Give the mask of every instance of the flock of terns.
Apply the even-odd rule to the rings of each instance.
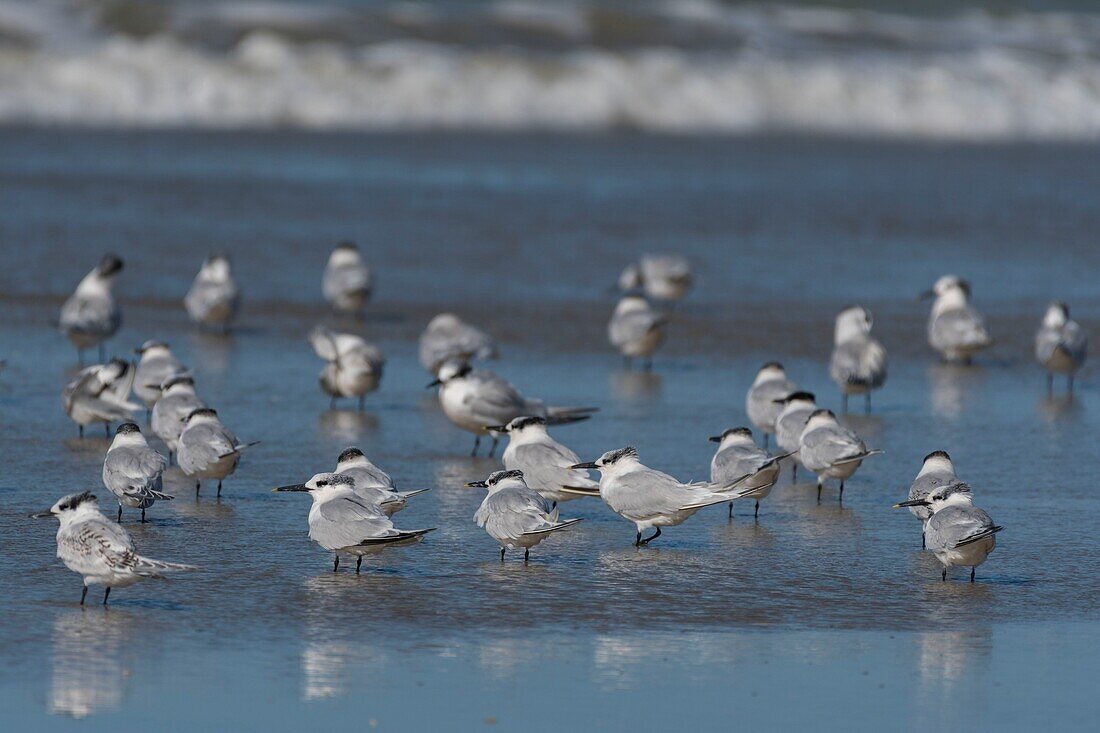
[[[458,427],[475,434],[474,456],[484,436],[491,437],[490,457],[503,436],[509,441],[502,457],[504,469],[467,485],[488,490],[473,519],[500,545],[502,562],[508,549],[524,549],[524,560],[543,539],[582,520],[559,518],[558,503],[597,496],[613,511],[636,526],[635,546],[644,546],[704,508],[745,499],[755,501],[754,517],[777,481],[784,461],[796,476],[800,465],[817,476],[818,501],[826,480],[839,482],[839,493],[864,460],[879,454],[791,380],[777,361],[761,367],[746,395],[746,413],[764,439],[758,447],[750,427],[733,427],[710,439],[718,444],[708,481],[686,483],[642,463],[634,446],[618,447],[588,462],[550,435],[548,427],[589,419],[597,408],[554,406],[524,395],[499,375],[471,362],[498,356],[494,338],[447,312],[433,318],[419,340],[419,361],[432,376],[443,412]],[[120,423],[104,459],[101,480],[120,505],[115,522],[101,513],[91,492],[69,494],[33,517],[57,517],[57,556],[84,579],[81,605],[90,585],[105,585],[104,605],[112,588],[194,567],[141,557],[121,522],[124,508],[145,510],[171,497],[163,492],[163,474],[173,458],[200,492],[202,480],[217,481],[218,494],[251,443],[240,442],[196,392],[195,378],[162,342],[149,340],[136,350],[137,362],[103,358],[103,343],[118,330],[122,318],[111,288],[124,263],[108,254],[80,283],[62,307],[58,325],[83,357],[84,349],[99,347],[101,363],[83,368],[62,391],[63,408],[82,433],[87,425]],[[402,490],[357,447],[341,452],[333,470],[274,491],[310,493],[309,538],[334,555],[333,569],[338,571],[341,558],[355,557],[358,573],[364,556],[418,542],[435,528],[396,529],[391,517],[425,489]],[[971,489],[959,479],[946,451],[928,454],[902,506],[922,522],[922,544],[941,561],[943,581],[952,566],[977,568],[993,550],[999,526],[973,502]],[[630,365],[639,358],[648,370],[670,321],[658,304],[671,306],[691,289],[694,279],[684,257],[648,254],[623,272],[618,285],[624,290],[608,324],[608,339]],[[829,373],[841,391],[845,412],[849,396],[862,394],[869,412],[872,392],[885,384],[887,352],[871,334],[873,319],[868,309],[853,305],[838,314]],[[966,363],[993,342],[982,317],[970,304],[970,285],[958,276],[946,275],[927,294],[934,299],[928,325],[928,342],[946,361]],[[319,385],[333,400],[356,397],[362,410],[364,396],[378,388],[385,363],[380,350],[357,335],[316,327],[308,340],[324,363]],[[238,312],[241,298],[226,255],[208,257],[183,302],[198,327],[228,331]],[[1047,372],[1049,391],[1055,373],[1067,375],[1069,391],[1087,353],[1087,336],[1062,303],[1052,303],[1035,338],[1035,355]],[[337,314],[359,316],[371,297],[372,275],[355,244],[341,243],[332,252],[322,278],[323,295]],[[145,406],[151,431],[167,448],[167,458],[152,447],[132,418]],[[780,452],[767,451],[772,434]]]

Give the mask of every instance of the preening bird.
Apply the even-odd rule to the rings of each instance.
[[[141,409],[139,405],[128,400],[137,373],[133,364],[120,359],[115,359],[105,364],[94,365],[81,370],[62,390],[62,404],[68,416],[78,425],[79,435],[83,438],[85,426],[98,422],[104,423],[105,435],[110,436],[110,423],[132,420],[134,411]]]
[[[330,255],[323,275],[322,284],[323,295],[335,312],[342,314],[360,316],[372,293],[372,274],[355,243],[345,241],[337,245]]]
[[[971,291],[969,282],[954,275],[945,275],[937,280],[933,289],[922,294],[924,298],[935,297],[928,324],[928,343],[949,363],[969,364],[977,353],[994,343],[986,328],[983,317],[970,304]]]
[[[333,332],[319,325],[310,332],[309,340],[317,356],[327,361],[318,378],[322,391],[331,396],[330,406],[334,407],[337,399],[343,397],[358,398],[359,410],[363,409],[365,395],[378,389],[386,361],[381,352],[376,346],[353,334]]]
[[[100,360],[104,361],[103,342],[113,336],[121,325],[121,314],[113,295],[113,285],[118,274],[123,268],[123,261],[115,254],[106,254],[96,266],[78,284],[73,295],[66,300],[61,309],[58,323],[59,329],[77,347],[79,362],[83,365],[83,350],[93,346],[100,346]]]
[[[498,358],[498,348],[495,340],[488,334],[460,319],[457,315],[450,313],[441,313],[434,317],[419,338],[418,353],[420,364],[433,376],[437,376],[440,366],[450,360],[471,361]]]

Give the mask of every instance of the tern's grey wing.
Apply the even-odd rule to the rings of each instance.
[[[101,295],[90,296],[74,294],[63,304],[59,319],[60,330],[70,333],[78,333],[101,336],[111,335],[118,329],[121,320],[119,312],[111,296]]]
[[[1085,360],[1087,353],[1087,335],[1083,328],[1075,321],[1070,321],[1064,326],[1063,333],[1064,348],[1074,362],[1079,364]]]
[[[618,478],[619,485],[614,493],[614,510],[629,517],[649,517],[674,513],[693,501],[695,492],[667,474],[650,469],[645,469],[624,474]]]
[[[377,507],[371,506],[352,496],[334,498],[319,504],[315,517],[311,516],[309,537],[328,550],[354,546],[364,541],[398,534],[389,518]]]
[[[206,406],[201,399],[190,394],[177,394],[165,397],[157,401],[152,410],[151,424],[153,432],[163,440],[178,439],[183,429],[183,419],[193,411]]]
[[[1041,327],[1036,336],[1035,347],[1036,356],[1040,362],[1045,363],[1051,360],[1060,349],[1073,363],[1078,364],[1084,361],[1087,351],[1087,336],[1082,328],[1076,322],[1070,321],[1062,327]]]
[[[82,396],[87,394],[90,387],[96,380],[96,375],[98,370],[98,366],[91,366],[80,371],[65,387],[62,392],[62,401],[67,413],[71,412],[74,399],[79,395]]]
[[[982,509],[970,506],[949,506],[933,514],[928,521],[925,533],[926,547],[931,550],[953,549],[973,537],[988,534],[995,526],[989,515]]]
[[[385,361],[383,354],[375,345],[365,342],[354,347],[341,356],[340,363],[343,369],[362,370],[381,375]]]
[[[547,443],[537,442],[520,445],[512,452],[506,468],[522,470],[526,484],[537,491],[544,490],[559,490],[564,487],[585,488],[595,489],[599,484],[590,478],[586,470],[568,468],[580,462],[579,457],[570,449],[556,442]]]
[[[804,434],[801,441],[800,456],[804,464],[810,469],[830,466],[844,459],[856,456],[866,451],[866,446],[854,433],[840,426],[833,427],[820,427]]]
[[[355,481],[357,486],[367,487],[378,486],[388,488],[395,488],[395,485],[391,477],[384,471],[368,461],[368,465],[358,465],[349,467],[339,472],[339,473],[351,476]]]
[[[986,329],[983,317],[975,310],[969,306],[945,311],[933,319],[929,327],[929,335],[932,345],[938,349],[947,350],[957,348],[979,348],[990,344],[991,340]]]
[[[773,460],[767,452],[755,446],[745,445],[733,445],[719,451],[712,460],[711,473],[711,482],[717,484],[724,485],[748,475],[754,474]]]
[[[874,339],[854,339],[838,345],[834,348],[830,365],[830,376],[837,384],[869,388],[878,388],[885,382],[887,361],[885,349]]]
[[[468,359],[474,357],[490,357],[495,355],[497,349],[495,341],[487,333],[467,324],[456,324],[456,326],[439,328],[422,334],[419,345],[419,360],[427,371],[434,373],[442,363],[450,359]]]
[[[618,347],[641,339],[655,329],[659,328],[666,321],[666,317],[653,311],[632,311],[627,313],[614,316],[609,324],[609,340],[613,346]]]
[[[547,526],[552,523],[549,516],[550,506],[534,489],[515,489],[503,489],[487,496],[481,507],[475,515],[475,521],[494,537],[506,537],[516,539],[529,532],[534,532]]]
[[[476,417],[487,425],[502,425],[516,417],[524,415],[527,408],[527,402],[515,387],[499,376],[486,372],[473,371],[469,377],[473,383],[465,398],[466,405]]]
[[[236,438],[219,424],[203,424],[188,426],[181,435],[181,449],[179,459],[180,467],[189,473],[193,473],[217,462],[222,457],[232,452],[236,444]]]
[[[115,493],[133,496],[137,498],[147,496],[150,491],[159,492],[163,489],[162,475],[167,466],[165,458],[151,448],[133,447],[123,447],[109,450],[105,459],[103,469],[104,484]]]

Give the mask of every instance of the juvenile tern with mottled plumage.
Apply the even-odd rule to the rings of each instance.
[[[58,557],[67,568],[83,576],[83,587],[80,605],[84,603],[90,585],[106,585],[103,602],[106,606],[112,588],[129,586],[145,578],[163,578],[166,573],[193,570],[194,566],[160,561],[138,555],[132,539],[127,531],[100,512],[94,495],[87,491],[63,497],[48,510],[32,514],[32,518],[58,517],[60,524],[56,537]]]
[[[310,538],[323,548],[334,553],[333,572],[338,571],[341,555],[357,557],[356,572],[360,571],[363,556],[377,554],[390,547],[398,547],[418,543],[424,535],[436,529],[400,530],[395,528],[391,520],[378,506],[365,501],[354,493],[354,479],[350,476],[331,473],[323,473],[313,476],[307,483],[274,488],[278,492],[308,492],[314,500],[308,518]]]
[[[146,521],[146,510],[158,500],[172,500],[172,496],[163,493],[163,473],[167,467],[167,461],[161,454],[149,447],[138,426],[132,422],[125,422],[118,427],[113,441],[106,454],[103,465],[102,476],[104,485],[118,499],[119,505],[117,521],[121,523],[123,507],[141,508],[141,522]]]
[[[488,488],[488,493],[474,516],[474,522],[501,545],[501,563],[505,560],[506,548],[524,548],[524,562],[529,560],[530,549],[540,543],[551,534],[580,522],[581,518],[559,521],[557,509],[551,507],[542,495],[526,484],[522,470],[506,470],[492,473],[486,480],[467,483],[467,487]]]

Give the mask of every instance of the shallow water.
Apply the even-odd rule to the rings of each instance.
[[[106,133],[10,129],[0,132],[0,358],[0,438],[6,461],[0,481],[0,700],[12,719],[39,728],[68,727],[58,715],[90,718],[94,727],[133,728],[167,714],[182,725],[258,719],[279,730],[306,722],[375,721],[380,728],[531,728],[744,723],[859,728],[973,724],[1082,726],[1093,706],[1086,681],[1098,638],[1097,500],[1091,482],[1098,406],[1091,368],[1080,375],[1076,399],[1048,401],[1029,344],[1046,300],[1060,296],[1092,332],[1100,315],[1095,289],[1098,151],[1078,146],[931,146],[778,138],[734,140],[627,137]],[[594,500],[569,502],[560,511],[586,521],[537,547],[528,566],[513,557],[502,565],[493,542],[471,522],[482,493],[461,487],[500,466],[468,455],[472,439],[445,421],[416,361],[416,337],[432,314],[450,308],[499,336],[504,358],[492,366],[525,391],[557,404],[597,404],[598,417],[555,433],[587,459],[631,442],[645,462],[684,478],[705,478],[713,446],[706,437],[744,421],[743,394],[760,363],[777,358],[828,407],[840,407],[826,372],[833,313],[855,299],[869,306],[892,358],[890,377],[870,416],[852,415],[847,422],[887,455],[865,462],[838,503],[834,486],[817,503],[813,484],[782,482],[752,521],[750,504],[703,511],[644,550],[632,548],[633,528]],[[243,440],[259,440],[217,500],[171,471],[175,502],[155,505],[145,526],[125,520],[144,554],[202,565],[196,574],[115,591],[110,609],[76,607],[80,582],[54,558],[53,525],[24,518],[67,492],[97,487],[106,440],[94,430],[82,442],[60,408],[59,393],[76,355],[49,324],[66,292],[108,247],[128,261],[119,286],[125,325],[110,347],[120,355],[149,337],[167,339],[196,374],[201,393]],[[308,499],[267,490],[330,468],[347,444],[357,444],[405,487],[432,487],[395,518],[399,527],[440,527],[421,544],[364,561],[364,574],[331,573],[331,559],[304,536]],[[377,299],[361,328],[389,357],[383,385],[364,411],[327,409],[305,333],[328,316],[319,301],[319,273],[334,240],[357,238],[378,273]],[[910,513],[894,509],[926,452],[948,449],[979,503],[1006,529],[975,583],[942,582]],[[653,374],[625,372],[603,341],[612,281],[632,255],[661,248],[683,251],[700,270],[698,289],[677,309]],[[925,307],[913,298],[944,270],[966,275],[999,343],[972,369],[938,366],[923,341]],[[205,253],[230,250],[247,300],[240,329],[231,339],[196,334],[178,302]]]

